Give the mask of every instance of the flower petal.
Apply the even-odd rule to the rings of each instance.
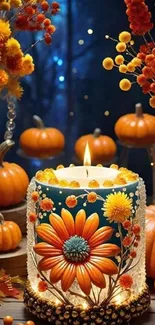
[[[99,223],[99,217],[97,213],[94,213],[86,220],[85,225],[83,230],[82,237],[83,237],[87,240],[92,236],[98,227]]]
[[[60,262],[64,260],[64,259],[63,255],[59,255],[61,256],[51,257],[49,258],[45,257],[39,261],[38,265],[38,269],[41,270],[46,271],[51,269]]]
[[[106,286],[105,278],[104,276],[99,269],[92,264],[88,262],[88,263],[85,264],[85,267],[90,277],[90,278],[95,285],[100,288],[105,288]]]
[[[44,242],[43,242],[36,244],[33,248],[36,254],[38,254],[38,255],[47,257],[58,256],[62,254],[62,250],[58,249],[57,249],[54,247]]]
[[[87,271],[84,266],[85,265],[77,265],[76,270],[76,274],[77,280],[82,291],[87,295],[91,294],[90,293],[91,287],[91,283],[90,278]]]
[[[109,275],[113,275],[118,273],[118,268],[116,264],[111,260],[107,258],[98,257],[92,256],[90,259],[90,263],[97,267],[102,273]]]
[[[62,240],[59,238],[53,229],[49,224],[47,228],[47,224],[42,224],[38,226],[36,230],[39,237],[45,241],[46,242],[57,248],[60,248],[61,249],[63,244]]]
[[[64,222],[68,232],[70,236],[71,236],[75,235],[75,231],[74,220],[71,214],[68,210],[63,208],[61,211],[61,216]]]
[[[58,282],[62,277],[63,274],[65,270],[68,265],[68,264],[69,263],[64,260],[61,261],[56,264],[58,265],[55,265],[52,269],[50,273],[50,280],[52,284],[53,282],[53,284]]]
[[[76,214],[75,223],[75,231],[76,235],[81,236],[82,236],[83,231],[86,219],[86,214],[84,210],[82,209]]]
[[[69,234],[67,230],[64,222],[60,216],[54,213],[52,213],[49,217],[50,222],[52,226],[58,235],[62,240],[66,240],[69,239]]]
[[[91,255],[99,256],[104,257],[116,256],[117,255],[120,253],[120,247],[116,246],[118,245],[108,243],[107,244],[103,244],[98,246],[91,250]]]
[[[68,265],[63,274],[61,281],[61,286],[63,291],[65,292],[70,288],[74,281],[76,276],[76,266],[72,264],[68,264]]]
[[[113,228],[109,227],[110,226],[106,226],[104,227],[103,227],[97,230],[92,236],[89,241],[89,246],[90,244],[91,248],[95,247],[101,244],[110,239],[113,233]]]

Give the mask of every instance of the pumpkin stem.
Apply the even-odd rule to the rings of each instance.
[[[33,118],[34,123],[36,127],[40,129],[44,129],[45,127],[43,120],[38,116],[36,115],[34,115]]]
[[[137,103],[135,106],[135,110],[137,118],[138,117],[143,117],[143,113],[142,104],[141,103]]]
[[[99,137],[101,134],[101,129],[97,128],[95,129],[93,134],[95,138]]]
[[[7,140],[0,144],[0,167],[3,167],[3,163],[4,157],[5,155],[14,144],[14,143],[13,141],[8,139],[9,140]]]
[[[1,226],[4,222],[4,218],[2,214],[0,212],[0,224]]]

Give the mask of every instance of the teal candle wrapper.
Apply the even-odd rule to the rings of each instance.
[[[113,193],[121,192],[126,193],[128,197],[132,199],[133,210],[132,213],[133,218],[135,217],[136,211],[139,205],[139,198],[140,200],[139,191],[139,185],[138,181],[124,186],[120,186],[113,188],[103,188],[93,189],[89,188],[85,189],[81,188],[69,188],[52,186],[40,183],[37,180],[36,185],[41,199],[46,197],[50,199],[54,202],[54,207],[53,212],[59,215],[61,215],[62,208],[68,209],[74,218],[79,210],[84,209],[88,218],[91,214],[96,213],[99,215],[100,222],[99,227],[108,226],[112,226],[118,232],[118,224],[113,222],[111,224],[108,219],[104,214],[103,207],[104,201],[100,200],[96,200],[93,204],[87,201],[87,193],[94,192],[103,199],[106,200],[107,196]],[[39,223],[46,223],[50,224],[49,220],[49,216],[52,211],[44,211],[39,208]],[[66,201],[67,197],[73,195],[77,196],[77,204],[74,208],[70,208],[66,205]],[[120,246],[120,240],[117,236],[117,233],[115,233],[110,240],[111,243],[114,243]]]

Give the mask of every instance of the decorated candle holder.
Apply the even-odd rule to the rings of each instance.
[[[105,168],[100,165],[96,167],[86,166],[65,168],[61,166],[55,171],[51,169],[39,171],[31,181],[28,192],[28,207],[27,216],[28,238],[28,282],[24,297],[25,306],[31,313],[39,318],[57,325],[66,324],[78,325],[83,324],[107,324],[112,325],[129,323],[132,318],[139,316],[148,308],[150,301],[149,292],[145,282],[145,185],[138,175],[124,168],[113,165],[109,168]]]

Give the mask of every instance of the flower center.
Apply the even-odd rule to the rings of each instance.
[[[68,261],[77,262],[82,262],[86,260],[89,256],[90,250],[90,248],[87,241],[83,238],[79,236],[75,235],[65,242],[63,246],[63,251],[65,256]]]

